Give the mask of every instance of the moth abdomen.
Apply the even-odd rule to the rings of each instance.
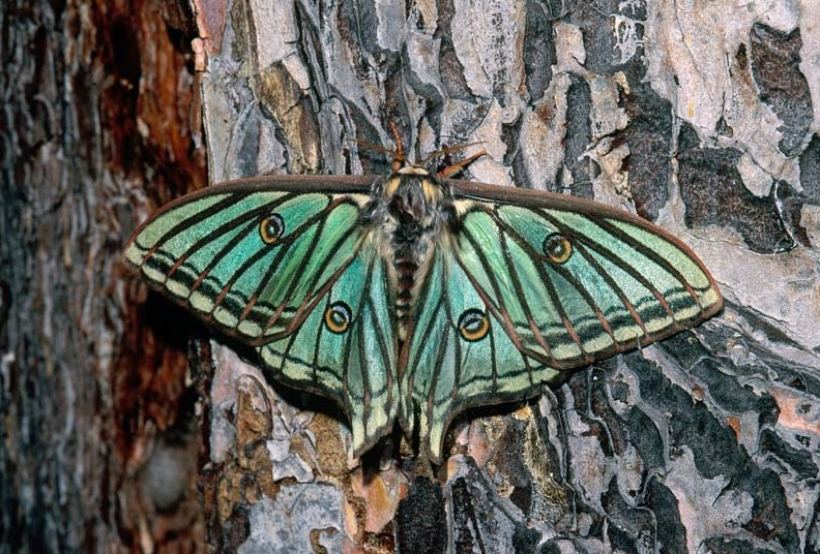
[[[393,265],[397,279],[396,306],[397,316],[400,328],[404,328],[411,311],[413,296],[413,289],[415,282],[415,276],[418,266],[414,259],[410,257],[395,257]]]

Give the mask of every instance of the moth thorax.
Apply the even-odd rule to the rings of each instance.
[[[385,182],[382,191],[385,204],[392,258],[393,273],[396,283],[396,307],[400,339],[405,340],[408,321],[412,314],[414,302],[419,283],[423,281],[427,266],[427,258],[432,250],[430,246],[439,232],[443,223],[442,219],[444,196],[441,184],[425,170],[415,167],[407,167],[399,171]]]
[[[414,221],[422,224],[437,211],[443,200],[444,196],[440,183],[429,175],[411,174],[396,174],[387,181],[382,189],[389,211],[400,223]]]

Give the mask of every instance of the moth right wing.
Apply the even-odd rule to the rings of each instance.
[[[355,257],[365,238],[366,231],[360,223],[360,211],[369,198],[369,186],[359,178],[325,178],[288,176],[248,179],[212,187],[186,196],[163,207],[137,229],[126,248],[125,259],[130,266],[141,273],[153,287],[227,333],[248,344],[261,344],[292,332],[306,315],[308,307],[334,282]]]
[[[448,424],[459,411],[471,406],[497,403],[532,396],[563,369],[577,367],[665,337],[702,321],[719,311],[724,303],[714,280],[690,248],[664,230],[627,213],[592,202],[557,195],[450,180],[455,193],[458,224],[440,237],[432,264],[417,303],[411,337],[400,365],[403,426],[419,426],[422,445],[436,462],[440,459],[441,443]]]
[[[275,380],[334,399],[350,416],[354,455],[360,455],[371,447],[378,439],[391,430],[398,406],[397,350],[396,318],[386,264],[369,236],[352,261],[333,284],[317,301],[296,331],[287,337],[269,343],[259,348],[262,359],[272,371]]]
[[[451,242],[445,238],[436,248],[417,302],[409,341],[405,346],[400,366],[401,384],[401,425],[407,430],[418,430],[421,454],[440,464],[444,435],[454,417],[469,407],[519,400],[529,397],[545,382],[557,376],[558,371],[539,360],[525,354],[520,343],[514,342],[514,335],[508,334],[502,314],[492,309],[490,299],[473,282],[459,262]]]
[[[361,211],[369,199],[369,181],[357,178],[278,177],[266,177],[211,187],[163,207],[136,231],[126,250],[126,260],[155,288],[205,320],[243,342],[258,346],[259,353],[276,380],[336,401],[350,417],[355,454],[360,454],[391,429],[397,409],[396,323],[385,264],[374,243],[372,229],[362,221]]]
[[[456,236],[458,261],[487,299],[489,309],[503,315],[507,330],[526,353],[562,370],[577,367],[663,338],[697,324],[717,313],[724,304],[716,283],[703,264],[688,247],[665,230],[631,214],[589,201],[566,196],[468,183],[459,185],[461,190],[489,191],[485,199],[460,200],[460,224]]]

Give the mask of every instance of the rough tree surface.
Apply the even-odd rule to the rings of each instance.
[[[820,552],[820,20],[813,0],[684,2],[665,0],[379,0],[349,1],[219,0],[56,2],[11,0],[0,3],[3,107],[0,111],[0,416],[0,552],[130,551],[343,552]],[[250,357],[123,273],[118,254],[135,225],[161,203],[205,184],[232,178],[263,173],[385,173],[389,164],[365,143],[392,147],[387,122],[396,121],[417,159],[440,146],[478,142],[490,154],[470,166],[469,177],[484,182],[549,190],[590,198],[637,213],[675,232],[701,256],[728,300],[722,315],[687,333],[573,373],[532,402],[472,411],[452,425],[447,445],[449,458],[432,479],[418,471],[412,453],[393,440],[359,460],[351,458],[344,417],[314,398],[275,386]]]

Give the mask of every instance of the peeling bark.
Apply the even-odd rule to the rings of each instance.
[[[146,499],[159,492],[156,509],[168,509],[187,488],[177,483],[161,491],[143,486],[136,477],[176,468],[187,463],[179,443],[160,433],[174,428],[183,395],[190,324],[184,333],[168,324],[166,306],[152,299],[144,305],[145,289],[123,274],[120,258],[126,236],[157,204],[205,184],[204,158],[195,151],[190,118],[195,88],[189,61],[185,12],[161,2],[11,2],[0,3],[3,106],[0,115],[3,160],[0,193],[0,276],[3,294],[0,312],[0,430],[0,552],[124,551],[149,547],[151,542],[202,544],[202,526],[197,534],[198,507],[181,527],[174,516],[150,515]],[[152,467],[143,449],[157,437],[153,451],[166,461]]]

